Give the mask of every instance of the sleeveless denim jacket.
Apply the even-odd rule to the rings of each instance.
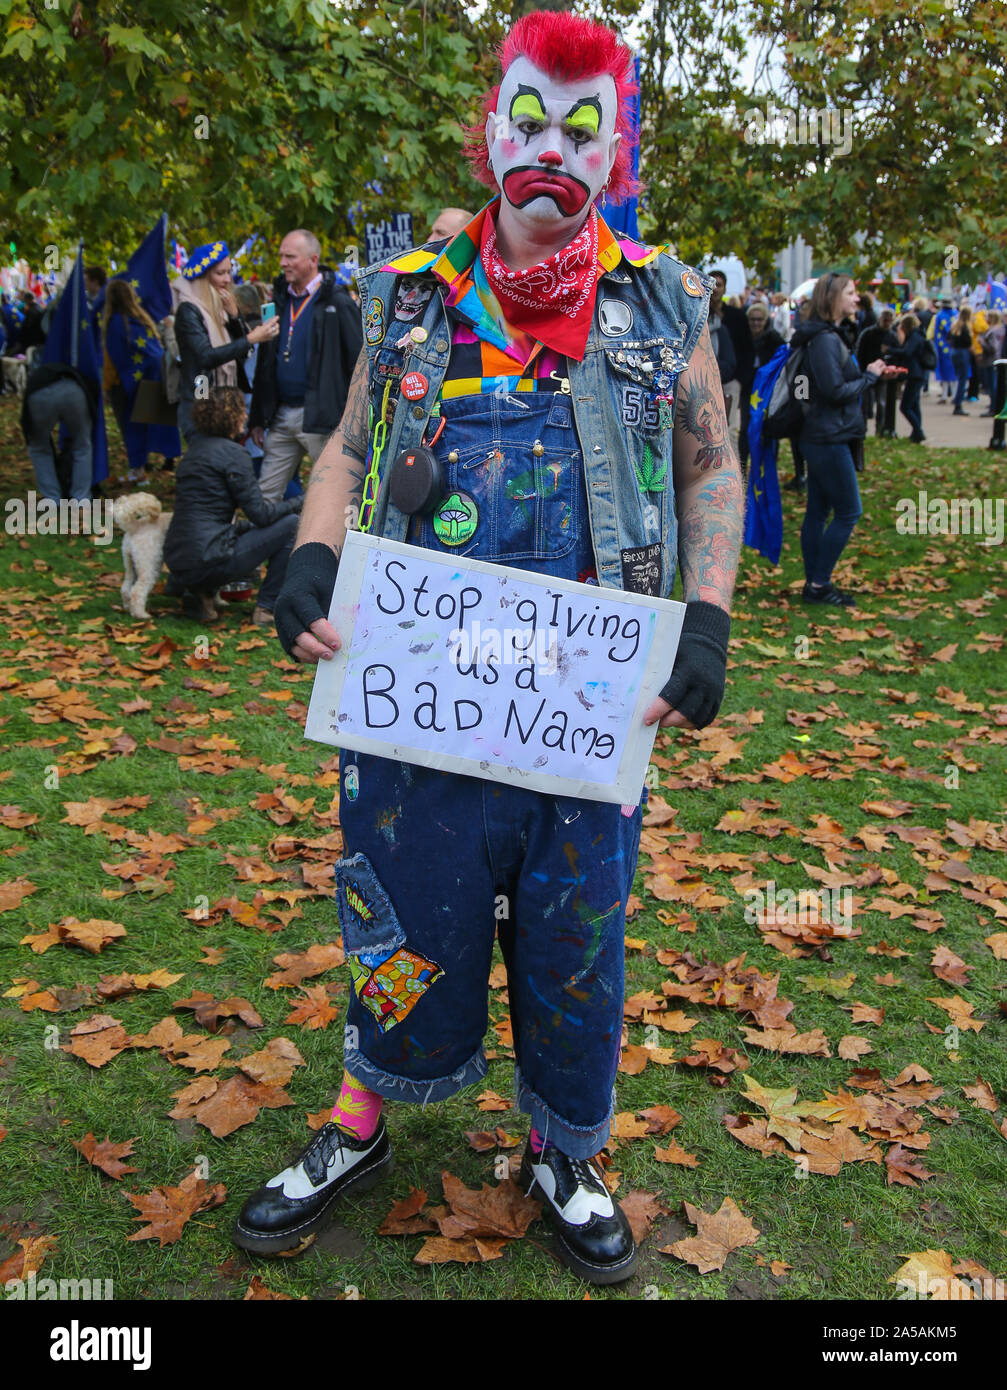
[[[631,241],[632,257],[626,251],[598,280],[595,310],[583,362],[566,359],[576,430],[584,456],[590,530],[600,585],[663,598],[671,598],[676,570],[678,529],[672,468],[672,436],[679,375],[687,365],[706,323],[712,281],[668,254]],[[430,269],[444,249],[439,241],[358,272],[370,399],[377,420],[385,382],[409,372],[422,373],[428,384],[424,396],[412,401],[396,391],[380,468],[382,480],[370,527],[374,534],[405,542],[410,519],[388,501],[387,467],[401,450],[420,444],[443,382],[450,353],[450,327],[444,303],[445,287]],[[405,323],[392,320],[400,281],[408,273],[412,285],[434,289],[421,315]],[[395,345],[411,326],[423,326],[425,340],[401,349]]]

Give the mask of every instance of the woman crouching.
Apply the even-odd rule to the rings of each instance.
[[[254,574],[265,561],[268,571],[257,598],[252,620],[257,626],[272,627],[274,603],[282,587],[297,528],[302,496],[274,503],[263,500],[249,455],[238,441],[246,434],[247,411],[241,390],[226,386],[193,405],[193,421],[198,432],[177,468],[174,515],[165,540],[164,561],[172,574],[175,590],[184,587],[183,610],[187,616],[206,623],[218,617],[212,596],[221,585]],[[240,507],[248,521],[234,521],[234,514]]]

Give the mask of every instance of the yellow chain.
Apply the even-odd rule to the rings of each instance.
[[[362,498],[358,514],[358,529],[363,532],[368,532],[373,521],[373,512],[380,483],[379,467],[387,436],[386,411],[392,383],[390,379],[386,383],[379,418],[373,432],[371,458],[362,493]]]

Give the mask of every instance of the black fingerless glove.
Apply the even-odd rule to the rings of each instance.
[[[338,559],[329,545],[313,542],[300,546],[293,551],[289,559],[283,586],[275,605],[274,618],[278,634],[284,650],[290,655],[299,635],[310,629],[311,624],[321,619],[327,619],[338,568]]]
[[[724,694],[726,679],[727,647],[730,630],[730,615],[716,605],[701,600],[687,603],[680,641],[672,676],[659,696],[700,730],[712,723],[718,713]]]

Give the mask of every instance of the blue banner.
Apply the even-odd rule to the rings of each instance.
[[[166,265],[166,244],[167,214],[163,214],[129,261],[122,277],[129,282],[147,313],[157,323],[172,313],[172,299]]]
[[[783,530],[782,509],[777,468],[778,440],[763,437],[762,423],[776,380],[790,353],[789,345],[783,344],[776,352],[770,362],[757,370],[753,383],[748,432],[750,460],[744,532],[744,542],[778,566],[782,546]]]
[[[102,364],[98,354],[85,294],[81,243],[78,247],[76,262],[53,315],[46,342],[41,351],[40,362],[48,364],[60,364],[72,366],[84,377],[94,381],[98,388],[98,402],[92,431],[93,483],[99,483],[109,475],[107,442],[101,397],[102,377]]]
[[[609,205],[601,209],[602,218],[613,233],[626,236],[639,241],[638,216],[638,198],[634,196],[619,205]],[[639,92],[640,70],[639,56],[634,58],[634,77],[637,87],[637,91],[630,101],[630,124],[637,137],[632,153],[632,166],[634,177],[639,178],[639,149],[640,99]]]

